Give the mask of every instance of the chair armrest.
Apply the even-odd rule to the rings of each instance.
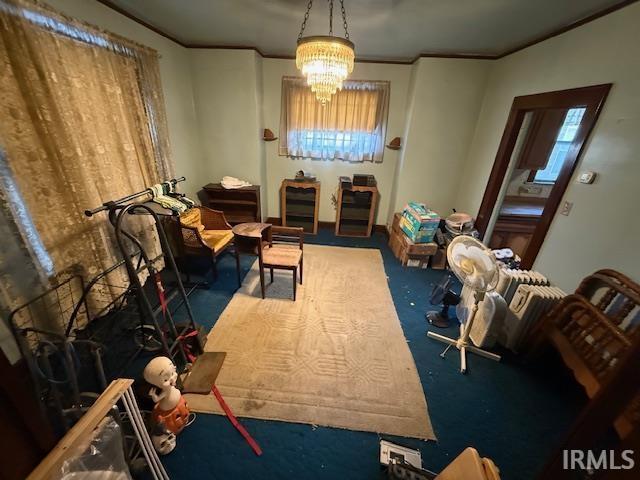
[[[227,222],[223,212],[211,209],[207,207],[199,206],[201,207],[195,207],[200,209],[201,219],[202,224],[206,230],[231,230],[231,225]]]
[[[304,229],[301,227],[292,227],[276,226],[272,226],[272,234],[274,240],[289,243],[299,243],[300,249],[303,250],[304,236]]]
[[[188,241],[188,237],[194,238],[199,245],[203,248],[210,249],[210,247],[205,243],[200,234],[200,230],[196,227],[189,226],[182,224],[180,226],[181,231],[181,235],[182,241],[184,246],[187,247],[192,246],[187,244]]]

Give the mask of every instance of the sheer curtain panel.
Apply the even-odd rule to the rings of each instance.
[[[0,0],[0,174],[0,205],[5,221],[3,231],[12,232],[12,241],[30,260],[30,265],[17,265],[4,249],[0,255],[2,305],[11,308],[39,292],[34,287],[25,293],[17,281],[17,270],[33,272],[30,284],[45,286],[72,272],[82,274],[87,280],[119,260],[121,256],[114,243],[113,230],[105,215],[89,219],[83,215],[83,211],[173,176],[160,78],[157,52],[62,15],[39,3],[25,0]],[[153,232],[148,219],[139,220],[134,228],[141,232],[149,245],[155,245]]]
[[[390,84],[385,81],[346,81],[342,90],[338,91],[324,106],[319,102],[303,78],[293,77],[284,77],[282,81],[282,95],[279,154],[288,156],[321,159],[338,159],[353,162],[382,162],[388,111]]]

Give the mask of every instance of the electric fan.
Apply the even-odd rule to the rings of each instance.
[[[447,328],[449,325],[449,318],[448,311],[450,306],[457,305],[460,301],[460,296],[450,289],[452,282],[451,276],[447,275],[441,282],[434,286],[430,299],[431,305],[438,305],[442,304],[443,306],[441,311],[428,311],[425,316],[428,322],[432,325],[442,328]]]
[[[474,295],[474,300],[467,321],[460,324],[460,336],[457,340],[432,332],[426,332],[429,337],[448,345],[440,356],[444,358],[450,347],[455,346],[460,352],[461,363],[460,368],[460,373],[466,373],[467,369],[466,354],[467,350],[498,362],[501,357],[481,349],[472,344],[469,339],[471,330],[478,308],[478,304],[483,300],[485,293],[494,289],[498,281],[498,267],[493,253],[479,241],[472,237],[465,235],[461,235],[454,238],[447,248],[447,257],[449,265],[453,272],[461,282],[472,290]]]

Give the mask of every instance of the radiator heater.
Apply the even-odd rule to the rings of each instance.
[[[484,300],[480,303],[476,320],[471,331],[471,339],[478,347],[490,347],[499,344],[516,351],[536,323],[562,298],[566,295],[562,290],[551,285],[548,279],[539,272],[527,270],[509,269],[500,270],[500,276],[496,289],[486,295]],[[461,321],[465,320],[472,296],[464,287],[461,294],[461,300],[456,310],[458,317]]]
[[[536,323],[566,295],[560,288],[552,286],[541,286],[524,284],[520,284],[517,288],[509,305],[506,317],[503,323],[503,328],[498,341],[513,351],[517,351],[522,342],[526,337]]]

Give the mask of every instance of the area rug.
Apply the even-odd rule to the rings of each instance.
[[[425,439],[435,439],[418,373],[400,324],[387,283],[380,250],[309,245],[304,246],[304,285],[298,286],[297,301],[292,301],[292,272],[278,270],[271,285],[266,271],[266,300],[261,299],[257,261],[208,336],[206,350],[228,353],[215,383],[236,416],[311,424]],[[187,401],[192,411],[224,414],[213,395],[187,394]]]

